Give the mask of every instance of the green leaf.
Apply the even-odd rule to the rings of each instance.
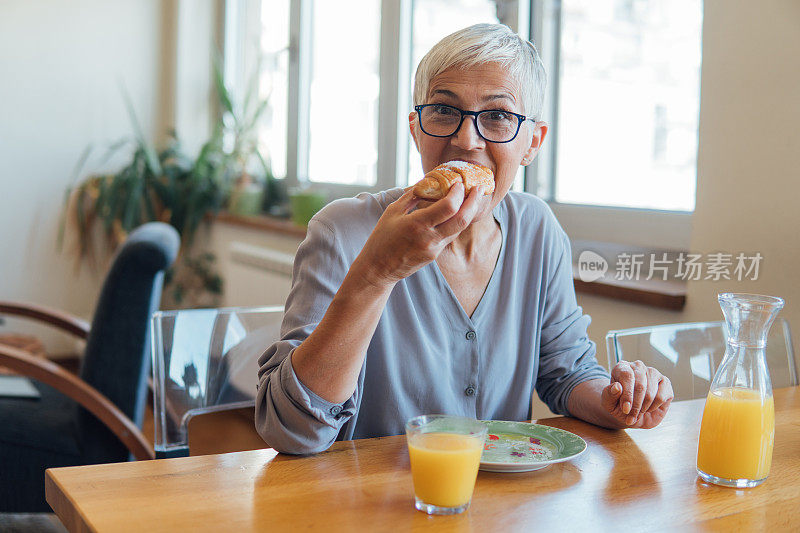
[[[130,232],[141,223],[140,210],[144,180],[133,178],[130,183],[129,193],[125,199],[122,209],[122,229],[126,232]]]
[[[62,252],[63,248],[64,236],[68,217],[68,210],[70,197],[78,180],[79,175],[85,164],[92,150],[91,144],[85,147],[72,171],[70,178],[70,184],[65,191],[63,198],[61,211],[59,219],[59,228],[57,236],[57,249]]]
[[[120,87],[134,131],[139,146],[145,153],[147,157],[147,162],[153,174],[160,174],[161,170],[155,150],[149,144],[146,140],[139,122],[131,99],[127,91],[121,82]]]
[[[86,184],[82,184],[78,189],[76,201],[76,219],[78,231],[78,237],[80,254],[84,256],[88,253],[89,245],[88,232],[87,223],[86,225],[87,218],[84,205],[86,193]]]
[[[235,118],[236,116],[230,93],[225,84],[224,78],[224,74],[222,66],[223,62],[219,52],[215,50],[213,62],[213,79],[222,110],[229,113]]]
[[[145,190],[142,194],[143,201],[146,220],[149,221],[154,221],[158,220],[154,205],[153,204],[152,195],[150,190]]]
[[[117,141],[113,143],[109,146],[104,154],[98,162],[98,166],[102,167],[108,162],[113,155],[126,145],[131,143],[133,141],[131,139],[126,137]]]

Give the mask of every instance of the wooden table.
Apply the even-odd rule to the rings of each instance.
[[[774,530],[800,530],[800,386],[775,391],[777,428],[772,472],[766,483],[754,489],[731,489],[708,485],[697,478],[694,465],[703,400],[674,403],[666,420],[654,430],[607,431],[570,418],[551,418],[538,422],[576,432],[588,442],[588,449],[580,458],[535,472],[506,474],[480,472],[470,510],[461,515],[430,517],[414,509],[409,465],[404,436],[336,443],[328,452],[308,457],[281,456],[271,449],[164,460],[51,469],[46,474],[47,500],[70,531],[185,531],[404,530],[432,527],[444,530],[509,531],[615,530],[621,532],[657,529]]]

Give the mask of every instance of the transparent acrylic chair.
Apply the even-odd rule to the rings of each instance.
[[[671,380],[676,401],[706,397],[717,367],[720,363],[725,351],[726,334],[724,321],[674,324],[609,331],[606,340],[609,369],[621,360],[633,361],[637,359],[657,369]],[[797,372],[789,325],[785,319],[776,319],[770,331],[767,343],[767,364],[774,389],[798,384]]]
[[[258,357],[274,342],[279,339],[284,307],[196,309],[155,312],[151,320],[151,330],[156,458],[189,456],[188,428],[190,420],[198,415],[234,409],[254,407],[257,385]]]

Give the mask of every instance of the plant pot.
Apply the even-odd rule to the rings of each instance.
[[[242,216],[253,216],[261,213],[264,199],[264,187],[258,184],[253,183],[243,186],[235,187],[232,192],[228,204],[228,211],[234,214]]]
[[[303,226],[307,226],[312,217],[326,205],[327,199],[325,195],[319,192],[305,191],[299,191],[290,194],[290,202],[292,214],[292,219],[295,224]]]

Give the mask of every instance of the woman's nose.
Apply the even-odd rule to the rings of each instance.
[[[463,150],[471,150],[482,147],[485,142],[479,134],[477,130],[477,117],[466,115],[463,118],[458,130],[452,136],[452,143]]]

